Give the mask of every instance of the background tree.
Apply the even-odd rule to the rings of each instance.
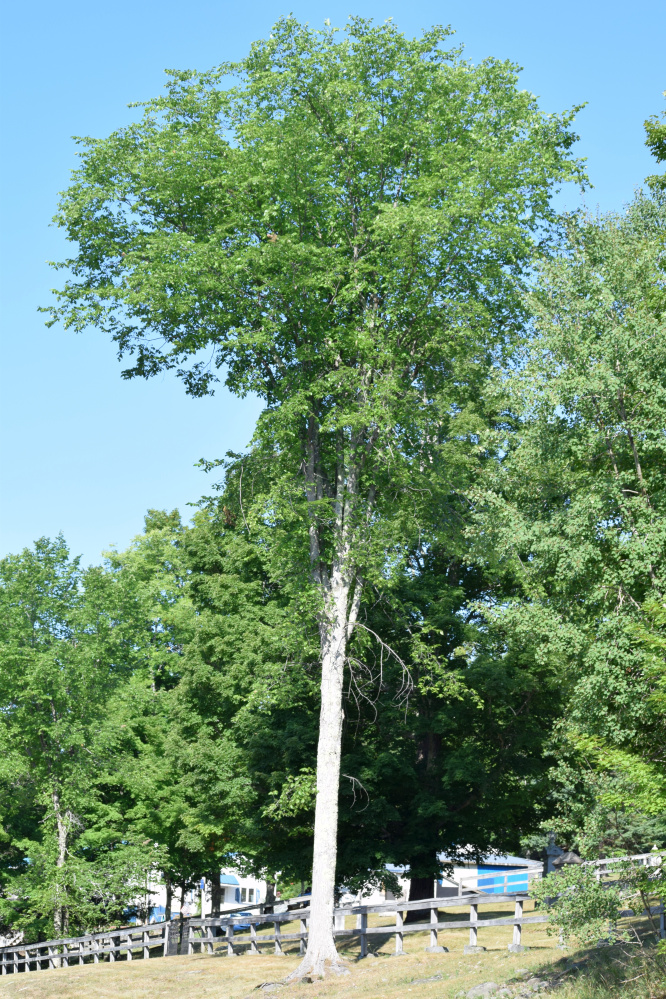
[[[87,603],[86,574],[80,570],[78,559],[71,559],[62,537],[53,542],[41,538],[33,549],[0,561],[0,743],[5,854],[0,910],[4,921],[33,935],[47,932],[50,923],[57,938],[72,929],[113,921],[126,909],[144,883],[153,855],[123,837],[123,825],[107,791],[113,783],[114,743],[118,740],[112,703],[119,686],[127,680],[127,663],[111,653],[103,622],[100,626],[94,601]]]
[[[576,810],[582,823],[578,835],[591,851],[604,847],[604,830],[591,828],[615,814],[640,813],[645,836],[651,835],[649,819],[666,811],[663,763],[666,749],[663,704],[662,604],[664,600],[666,539],[664,460],[666,409],[662,263],[665,216],[663,193],[639,195],[622,216],[570,220],[567,243],[560,257],[543,263],[532,302],[536,331],[508,388],[507,407],[517,418],[496,441],[504,457],[488,473],[487,488],[476,493],[479,523],[490,557],[512,567],[521,588],[514,599],[495,609],[492,616],[515,634],[542,634],[541,656],[567,664],[565,690],[568,705],[555,749],[562,755],[556,794],[570,828]]]
[[[85,140],[82,161],[56,219],[79,248],[53,317],[78,330],[92,323],[112,335],[121,353],[135,356],[127,377],[176,369],[193,395],[209,391],[216,369],[225,366],[227,386],[240,393],[255,391],[267,401],[255,438],[255,451],[272,471],[270,489],[254,499],[248,520],[255,531],[269,521],[282,528],[281,565],[272,571],[316,607],[322,664],[311,922],[307,955],[298,974],[339,967],[332,934],[344,666],[364,587],[379,584],[428,510],[432,475],[447,475],[438,458],[455,420],[455,374],[490,345],[504,342],[519,321],[515,282],[543,224],[553,216],[548,201],[554,183],[580,175],[569,157],[571,115],[543,115],[532,96],[516,87],[516,67],[489,59],[475,68],[440,47],[448,32],[438,28],[409,41],[390,23],[377,27],[353,18],[342,40],[285,18],[241,63],[208,74],[174,73],[165,96],[147,104],[143,120],[102,140]],[[232,72],[242,83],[227,89],[221,82]]]

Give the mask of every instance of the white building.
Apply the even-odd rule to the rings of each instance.
[[[246,876],[230,868],[226,868],[220,872],[221,902],[220,908],[221,912],[237,908],[244,904],[255,905],[260,903],[266,899],[267,882],[250,876]],[[186,892],[183,901],[183,916],[210,916],[212,911],[211,882],[201,879],[199,886]],[[164,920],[166,907],[166,886],[156,881],[148,885],[151,893],[150,922],[159,922]],[[180,891],[173,894],[171,909],[172,918],[179,917],[181,909]]]
[[[438,858],[443,866],[452,863],[452,873],[433,880],[432,897],[456,897],[463,893],[479,891],[484,893],[499,894],[505,892],[527,891],[529,880],[533,877],[542,875],[543,865],[539,862],[507,855],[490,854],[477,861],[462,862],[457,860],[451,861],[443,852]],[[390,891],[377,888],[367,895],[344,894],[340,900],[340,905],[363,904],[375,904],[396,898],[403,900],[408,900],[410,884],[408,866],[398,867],[387,863],[386,870],[397,876],[400,892],[397,896]]]

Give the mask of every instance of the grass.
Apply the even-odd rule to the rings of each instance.
[[[405,936],[406,956],[393,957],[394,937],[375,936],[378,957],[357,961],[358,943],[346,942],[340,948],[351,974],[320,982],[289,985],[268,992],[287,999],[451,999],[488,980],[509,987],[512,997],[527,993],[526,977],[559,978],[558,999],[666,999],[666,961],[655,956],[654,947],[633,945],[584,951],[562,951],[556,947],[556,939],[547,935],[544,924],[524,927],[523,942],[530,949],[521,955],[509,955],[506,948],[511,938],[511,927],[479,928],[479,942],[488,949],[484,953],[465,956],[462,948],[468,941],[468,931],[453,930],[440,933],[439,942],[449,948],[449,954],[425,954],[428,936],[420,933]],[[262,983],[280,983],[299,961],[295,947],[282,958],[267,954],[227,958],[221,948],[213,955],[196,955],[88,965],[0,977],[0,996],[26,999],[243,999],[263,996]],[[480,911],[482,918],[507,914],[507,907],[498,905],[492,913],[489,906]],[[370,925],[381,925],[379,916],[370,918]],[[648,939],[648,926],[640,926],[639,931]]]

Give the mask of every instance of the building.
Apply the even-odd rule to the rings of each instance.
[[[452,860],[442,852],[438,858],[442,865],[452,864],[452,872],[433,881],[432,897],[446,898],[477,891],[496,894],[527,891],[529,879],[542,874],[543,866],[540,862],[508,855],[490,854],[477,861],[462,862],[456,859]],[[341,905],[363,902],[373,904],[395,899],[408,900],[410,886],[409,867],[387,864],[386,870],[397,876],[401,894],[396,895],[388,890],[375,889],[370,895],[361,897],[346,892],[339,901]]]
[[[227,867],[220,874],[221,900],[220,911],[224,912],[238,907],[244,904],[257,905],[266,899],[267,881],[242,874]],[[183,917],[202,916],[202,902],[204,916],[210,916],[212,911],[211,888],[210,881],[201,880],[198,887],[187,891],[183,900]],[[166,908],[166,885],[156,881],[149,885],[151,895],[150,922],[160,922],[164,920]],[[171,914],[173,919],[181,914],[180,892],[176,892],[172,899]]]

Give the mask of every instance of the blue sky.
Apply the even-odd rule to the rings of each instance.
[[[260,0],[232,3],[121,0],[109,5],[65,1],[5,5],[1,45],[4,152],[1,165],[2,227],[0,274],[2,301],[2,361],[0,399],[0,555],[18,550],[40,536],[63,531],[73,551],[93,563],[111,543],[123,547],[140,528],[147,507],[182,508],[210,489],[209,480],[193,463],[246,446],[260,407],[255,399],[237,400],[220,388],[212,399],[191,400],[172,377],[124,383],[112,348],[94,329],[80,337],[57,328],[46,330],[37,308],[50,302],[49,289],[58,281],[45,262],[67,256],[67,244],[49,222],[76,159],[72,135],[103,136],[132,119],[127,103],[155,96],[163,85],[164,68],[206,68],[244,55],[253,39],[266,36],[277,17],[292,10],[298,18],[319,26],[327,18],[341,26],[351,13],[381,21],[391,16],[408,35],[434,24],[451,24],[469,59],[509,58],[524,67],[520,84],[538,95],[544,111],[557,111],[588,101],[578,120],[578,154],[586,157],[594,189],[585,196],[588,206],[619,210],[654,166],[644,145],[643,119],[663,109],[666,84],[666,6],[662,0],[638,0],[632,4],[613,2],[520,3],[515,0],[441,3],[418,0],[400,3],[363,0],[352,5],[305,1],[286,6]],[[570,208],[579,203],[577,193],[567,190],[560,200]]]

